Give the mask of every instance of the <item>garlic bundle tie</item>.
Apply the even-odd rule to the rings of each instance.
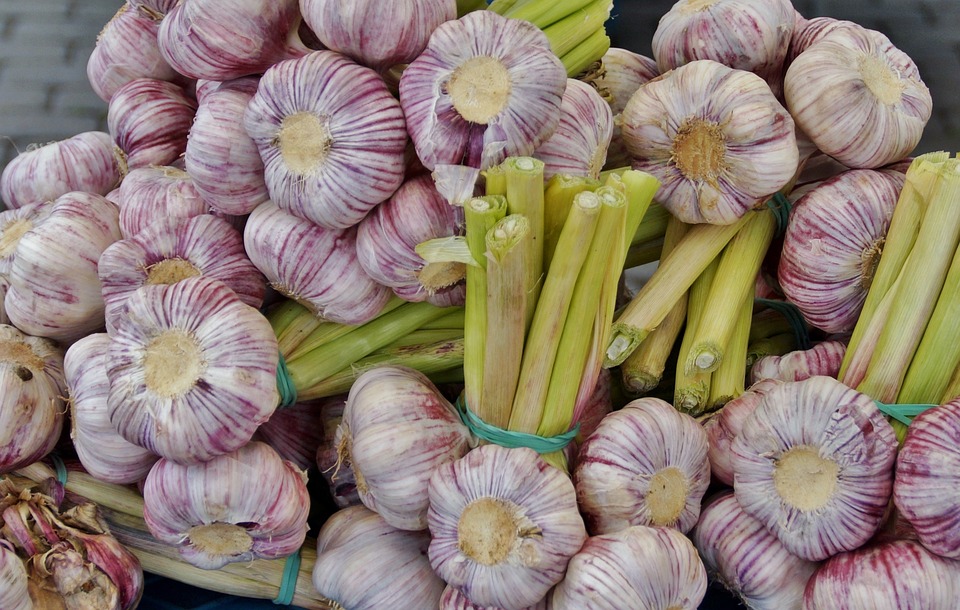
[[[511,449],[522,448],[529,448],[541,454],[546,454],[558,451],[563,451],[569,444],[575,440],[580,431],[579,421],[567,432],[554,436],[548,437],[501,428],[483,420],[470,410],[462,396],[457,399],[455,406],[463,423],[475,437],[496,445]]]

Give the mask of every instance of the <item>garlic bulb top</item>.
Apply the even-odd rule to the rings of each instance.
[[[600,95],[594,87],[580,80],[569,79],[561,101],[560,121],[555,132],[534,151],[532,156],[544,162],[544,179],[548,180],[554,175],[560,173],[597,179],[605,163],[607,152],[613,133],[613,115],[611,107]]]
[[[0,607],[9,610],[34,610],[34,606],[31,600],[28,589],[28,575],[23,561],[18,557],[12,544],[0,538]]]

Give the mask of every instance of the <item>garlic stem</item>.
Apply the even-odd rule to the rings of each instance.
[[[715,410],[720,408],[729,401],[741,395],[745,391],[746,364],[749,336],[749,331],[753,309],[753,299],[749,296],[741,303],[739,312],[730,338],[724,349],[724,357],[718,367],[711,376],[710,392],[707,403],[710,410]]]
[[[588,6],[594,0],[521,0],[510,3],[509,8],[504,8],[502,3],[491,3],[489,10],[494,10],[506,17],[527,20],[542,29]]]
[[[613,0],[594,0],[543,29],[550,42],[551,49],[563,61],[563,57],[575,49],[597,31],[603,32],[604,24],[610,16]],[[573,76],[579,73],[570,69],[576,67],[564,63],[568,75]],[[590,60],[588,64],[600,59],[607,50],[603,49]]]
[[[674,217],[666,208],[654,201],[652,201],[643,217],[641,222],[631,240],[630,245],[633,246],[665,236],[670,219]]]
[[[558,239],[574,200],[577,194],[586,191],[593,191],[600,186],[600,181],[591,178],[560,173],[550,178],[546,184],[544,196],[544,268],[548,270],[557,247]]]
[[[706,405],[709,394],[711,372],[695,369],[689,369],[685,366],[701,320],[709,313],[709,292],[716,276],[719,265],[719,257],[709,264],[691,286],[687,294],[687,319],[683,337],[680,344],[674,380],[674,405],[679,411],[690,413],[701,413]]]
[[[364,325],[347,324],[325,321],[312,312],[304,308],[300,317],[320,321],[306,336],[288,352],[283,352],[286,359],[290,360],[300,358],[317,350]],[[407,302],[397,297],[391,297],[373,320],[402,308],[402,311],[411,311],[411,308],[403,308]]]
[[[645,242],[641,242],[633,245],[629,248],[624,263],[624,269],[629,269],[652,263],[657,262],[664,256],[663,252],[664,238],[660,237]]]
[[[529,329],[542,286],[544,266],[543,261],[544,239],[544,162],[530,157],[512,157],[505,160],[503,164],[506,181],[507,213],[523,215],[529,224],[530,236],[529,241],[524,242],[530,250],[525,287],[528,292],[525,316],[525,328]]]
[[[596,30],[570,51],[562,56],[560,60],[566,68],[570,76],[580,77],[601,58],[611,47],[611,40],[604,28]]]

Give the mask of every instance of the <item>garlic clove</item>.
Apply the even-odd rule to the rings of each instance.
[[[120,209],[120,229],[124,238],[131,238],[157,220],[173,218],[188,218],[208,213],[210,208],[201,197],[191,176],[179,168],[168,166],[148,166],[132,170],[125,177],[114,200]]]
[[[107,121],[110,134],[118,149],[124,171],[152,165],[164,166],[172,163],[184,153],[190,128],[197,108],[195,100],[188,97],[184,89],[173,83],[149,78],[140,78],[131,81],[117,89],[109,103]]]
[[[598,179],[607,157],[607,152],[613,133],[613,114],[610,106],[591,85],[575,79],[568,79],[561,103],[559,125],[552,135],[534,151],[532,156],[544,162],[544,181],[559,173]]]
[[[0,538],[0,607],[10,610],[34,610],[34,606],[29,595],[28,586],[28,575],[23,561],[17,556],[12,544]]]
[[[750,381],[754,384],[764,379],[774,378],[784,381],[800,381],[809,377],[821,375],[837,378],[841,364],[846,352],[847,342],[840,340],[823,340],[807,350],[798,350],[782,355],[770,355],[762,357],[753,364],[750,370]]]

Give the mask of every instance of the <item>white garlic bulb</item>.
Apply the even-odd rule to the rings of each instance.
[[[764,379],[775,378],[784,381],[799,381],[815,375],[822,375],[837,378],[847,347],[846,342],[841,340],[825,340],[819,342],[807,350],[797,350],[781,355],[770,355],[764,356],[755,361],[750,369],[750,377],[751,383],[756,383]]]
[[[561,101],[559,124],[554,133],[535,150],[532,156],[544,162],[544,180],[560,173],[597,179],[607,157],[607,152],[613,133],[613,113],[611,107],[600,95],[594,87],[580,80],[569,79]]]
[[[184,153],[190,128],[197,108],[196,101],[189,97],[183,88],[170,82],[147,78],[137,78],[118,88],[110,100],[107,117],[109,132],[121,154],[124,171],[152,165],[164,166],[173,163]]]
[[[727,402],[722,408],[707,419],[703,424],[709,443],[708,454],[712,476],[723,484],[732,486],[734,482],[732,444],[746,420],[760,403],[764,394],[781,383],[779,379],[765,379],[751,385],[743,394]]]
[[[20,239],[29,231],[49,215],[52,206],[49,202],[29,204],[16,208],[0,211],[0,275],[6,277],[10,272]]]
[[[126,175],[118,190],[115,201],[120,209],[120,227],[122,235],[126,238],[133,237],[152,223],[160,219],[187,218],[208,213],[210,207],[201,197],[191,176],[186,172],[176,167],[151,165],[134,169]]]

